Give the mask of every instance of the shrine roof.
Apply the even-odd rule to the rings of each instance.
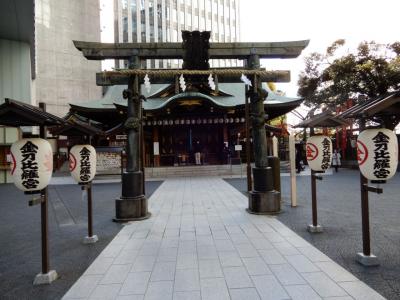
[[[143,85],[141,88],[143,95],[148,99],[143,104],[144,111],[152,111],[164,108],[170,103],[177,99],[188,98],[202,98],[207,99],[220,107],[232,108],[232,107],[244,105],[245,101],[245,83],[219,83],[220,96],[209,95],[199,92],[184,92],[179,94],[175,94],[170,97],[161,97],[159,94],[170,86],[166,84],[152,84],[150,93],[147,92]],[[122,91],[127,87],[125,86],[117,85],[109,87],[103,98],[77,104],[71,104],[71,108],[78,111],[82,109],[95,111],[107,109],[114,110],[115,108],[115,104],[122,106],[127,106],[127,101],[122,98]],[[302,100],[301,98],[293,98],[279,95],[269,90],[266,84],[262,87],[268,90],[268,96],[265,102],[267,106],[275,107],[299,105]]]
[[[6,98],[4,103],[0,105],[0,125],[15,127],[24,126],[43,126],[60,125],[65,123],[65,120],[46,112],[39,108],[23,102]]]
[[[73,136],[80,136],[84,135],[89,136],[101,136],[106,135],[104,131],[97,127],[80,120],[74,115],[71,115],[66,118],[66,123],[62,125],[54,126],[49,128],[50,132],[54,135]]]
[[[301,122],[295,126],[293,127],[298,128],[305,128],[326,127],[333,127],[346,126],[349,124],[343,118],[336,116],[335,116],[333,112],[329,110],[326,110],[326,111],[311,117]]]
[[[353,106],[342,113],[339,116],[343,118],[366,118],[368,119],[373,117],[386,115],[391,116],[400,116],[400,90],[396,90],[377,97],[376,98],[368,99]]]

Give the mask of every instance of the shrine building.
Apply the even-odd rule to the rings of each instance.
[[[183,92],[173,84],[151,84],[151,91],[147,91],[142,83],[141,90],[146,99],[143,103],[144,119],[143,124],[144,150],[144,163],[145,167],[192,165],[198,164],[195,159],[195,153],[200,153],[200,164],[228,164],[231,157],[236,158],[238,154],[235,150],[235,145],[245,144],[245,83],[219,83],[217,90],[212,90],[207,84],[191,87],[190,91]],[[121,96],[125,86],[118,85],[109,87],[102,99],[93,100],[79,104],[70,104],[70,111],[65,118],[74,118],[87,123],[103,131],[105,135],[98,135],[92,139],[93,145],[103,149],[122,149],[126,142],[126,137],[123,130],[123,124],[126,119],[127,101]],[[263,83],[263,88],[269,92],[264,106],[268,121],[287,113],[299,106],[303,99],[286,97],[277,94],[268,89],[267,85]],[[246,147],[242,147],[243,155]]]

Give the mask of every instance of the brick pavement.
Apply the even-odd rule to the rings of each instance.
[[[384,299],[384,298],[281,223],[275,217],[251,215],[245,212],[247,201],[246,197],[220,178],[207,177],[167,179],[149,200],[152,217],[147,220],[126,225],[66,294],[63,299],[247,299]]]

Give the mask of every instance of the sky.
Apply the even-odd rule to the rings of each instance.
[[[342,38],[346,40],[346,48],[355,49],[360,42],[373,40],[380,43],[389,43],[400,40],[400,35],[398,13],[400,9],[400,0],[315,0],[277,0],[273,1],[253,0],[241,0],[241,42],[261,42],[310,40],[308,47],[303,51],[302,55],[295,59],[262,60],[262,66],[269,70],[291,70],[291,83],[277,84],[277,88],[282,90],[289,96],[297,96],[297,82],[300,71],[304,69],[304,57],[313,52],[323,53],[332,42]]]
[[[285,92],[287,96],[296,97],[298,88],[297,83],[300,72],[304,69],[304,57],[313,52],[323,53],[330,44],[338,39],[346,39],[346,48],[355,49],[360,42],[373,40],[379,43],[391,43],[395,41],[400,41],[399,19],[398,14],[400,10],[400,0],[299,0],[277,0],[273,1],[259,0],[240,0],[241,42],[263,42],[309,40],[309,45],[297,59],[265,59],[260,63],[268,70],[291,70],[291,82],[277,84],[277,88]],[[102,31],[102,42],[113,42],[113,12],[111,0],[100,0],[101,5]],[[110,68],[110,63],[102,68]]]

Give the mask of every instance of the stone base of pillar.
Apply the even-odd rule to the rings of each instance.
[[[320,225],[319,224],[315,226],[311,224],[307,226],[307,231],[311,233],[322,233],[323,231],[323,227]]]
[[[83,242],[85,244],[93,244],[97,242],[99,240],[97,235],[92,235],[94,236],[88,236],[84,237]]]
[[[116,217],[112,220],[115,222],[122,222],[137,221],[147,219],[152,215],[147,211],[147,200],[144,195],[136,197],[128,198],[122,198],[116,199]]]
[[[37,285],[50,284],[58,278],[58,275],[56,271],[54,270],[50,270],[49,272],[45,274],[41,273],[37,274],[33,282],[33,285]]]
[[[247,212],[254,214],[277,214],[281,212],[280,203],[280,193],[276,191],[259,192],[255,191],[251,191],[249,194],[249,206]]]
[[[116,209],[116,216],[113,220],[116,222],[123,222],[136,221],[146,219],[152,215],[148,211],[148,203],[143,191],[144,180],[142,172],[138,171],[136,172],[124,172],[122,175],[122,196],[115,201]]]
[[[371,254],[369,256],[362,253],[357,253],[356,260],[359,263],[364,266],[368,267],[375,266],[379,266],[379,262],[377,257],[375,255]]]
[[[258,168],[256,167],[251,170],[253,171],[254,185],[253,191],[249,192],[249,204],[247,212],[254,214],[275,214],[280,213],[281,208],[280,193],[279,191],[274,190],[273,173],[271,167],[263,168]]]

